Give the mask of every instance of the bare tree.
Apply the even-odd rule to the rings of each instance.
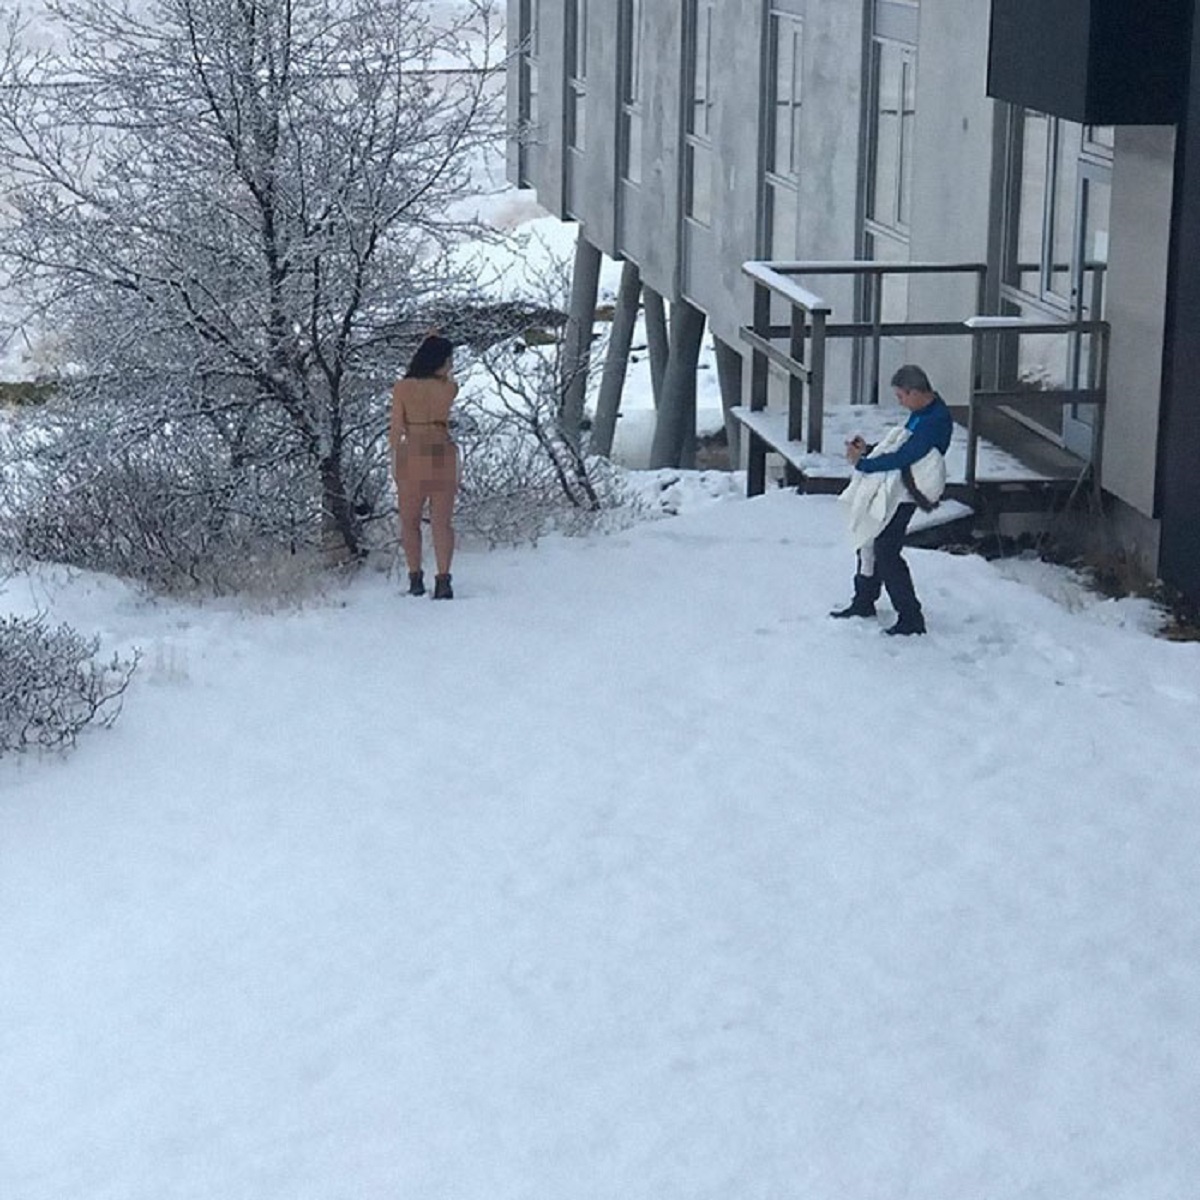
[[[463,427],[458,437],[463,451],[463,483],[459,518],[464,527],[496,542],[534,540],[549,528],[582,530],[604,521],[609,512],[631,501],[611,464],[591,451],[586,411],[599,379],[587,370],[587,358],[602,357],[608,330],[605,321],[586,358],[570,347],[565,307],[571,286],[571,262],[556,256],[535,254],[526,259],[521,276],[525,321],[517,326],[496,319],[487,337],[476,337],[475,378],[486,382],[483,387],[466,388],[458,406]],[[565,394],[578,386],[582,416],[566,416]]]
[[[464,407],[479,426],[491,429],[491,439],[508,436],[515,440],[526,439],[552,491],[571,507],[597,513],[603,505],[592,473],[600,464],[576,431],[573,439],[562,426],[562,396],[565,378],[568,384],[575,378],[574,371],[564,369],[560,362],[564,354],[560,338],[546,345],[530,346],[519,340],[495,343],[480,358],[490,382],[486,404],[467,402]]]
[[[381,397],[430,310],[465,291],[443,251],[474,225],[460,214],[476,156],[499,132],[499,20],[490,0],[216,0],[51,0],[50,13],[62,52],[19,49],[20,30],[10,29],[0,99],[0,177],[8,176],[4,205],[11,217],[0,241],[12,285],[61,336],[71,401],[111,415],[128,437],[161,437],[197,421],[219,440],[231,468],[282,465],[310,480],[326,534],[349,556],[362,551],[362,522],[380,475]]]

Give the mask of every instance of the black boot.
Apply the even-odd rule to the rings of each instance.
[[[857,573],[854,578],[854,597],[850,605],[842,609],[831,611],[829,615],[836,619],[859,617],[869,618],[876,615],[875,603],[880,593],[880,583],[877,576],[864,576]]]
[[[408,594],[414,596],[421,596],[425,594],[426,590],[424,583],[423,571],[409,571],[409,587]]]
[[[886,635],[895,636],[922,635],[926,633],[926,625],[922,614],[919,610],[915,613],[910,613],[899,616],[895,624],[885,630]]]
[[[451,584],[451,574],[435,574],[435,585],[433,595],[433,600],[444,599],[448,600],[453,598],[453,592]]]
[[[889,636],[921,635],[927,633],[921,605],[917,598],[908,567],[902,558],[897,558],[885,576],[884,580],[889,597],[897,613],[897,621],[885,631]]]

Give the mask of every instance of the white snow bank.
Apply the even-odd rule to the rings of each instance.
[[[0,1195],[18,1200],[379,1200],[712,1199],[1181,1200],[1200,1178],[1200,914],[1200,788],[1197,783],[1200,648],[1148,638],[1141,604],[1060,604],[981,559],[910,553],[932,632],[926,639],[885,639],[874,622],[829,622],[825,609],[846,597],[851,566],[834,501],[779,492],[746,502],[716,479],[669,472],[639,482],[684,512],[605,539],[547,540],[538,549],[460,555],[452,604],[402,598],[397,581],[372,573],[300,610],[268,616],[145,601],[104,578],[21,577],[7,584],[8,607],[44,607],[146,657],[117,727],[88,736],[68,760],[0,762],[0,1062]]]

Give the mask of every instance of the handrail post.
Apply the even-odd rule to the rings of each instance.
[[[870,398],[868,403],[877,404],[879,399],[881,362],[881,343],[883,272],[871,272],[872,310],[871,316],[872,326],[872,358]]]
[[[747,496],[763,495],[766,485],[766,442],[751,428],[747,449]],[[768,392],[768,360],[756,345],[751,351],[750,407],[752,412],[761,411],[766,408]],[[768,338],[770,330],[771,292],[765,285],[756,281],[753,288],[753,330],[759,337]]]
[[[985,369],[984,360],[984,349],[981,341],[976,334],[971,334],[973,367],[970,385],[972,390],[985,385],[984,374]],[[984,314],[987,310],[988,297],[987,290],[987,269],[985,265],[977,270],[977,283],[976,314]]]
[[[827,314],[821,310],[812,313],[811,361],[809,372],[809,411],[807,448],[810,453],[821,453],[823,448],[823,422],[825,393],[826,339],[826,326]]]
[[[980,386],[975,377],[975,370],[982,357],[983,335],[981,330],[973,329],[971,335],[972,352],[971,356],[972,364],[968,398],[967,451],[966,450],[965,482],[968,488],[974,489],[976,485],[977,467],[978,420],[977,415],[976,394]]]
[[[767,357],[755,346],[751,355],[751,388],[750,403],[751,411],[760,411],[766,408],[767,400]],[[755,282],[754,287],[753,314],[752,329],[761,338],[769,338],[771,301],[771,294],[766,285]]]
[[[788,412],[787,435],[789,440],[799,441],[803,435],[804,380],[795,374],[788,374]],[[804,361],[806,326],[806,312],[800,305],[794,304],[790,308],[791,314],[789,354],[794,362],[800,363]]]
[[[1103,436],[1108,395],[1107,379],[1110,327],[1104,323],[1098,333],[1099,350],[1097,367],[1098,377],[1095,382],[1101,401],[1094,414],[1092,437],[1092,470],[1094,493],[1099,500],[1101,492],[1101,472],[1103,452]]]

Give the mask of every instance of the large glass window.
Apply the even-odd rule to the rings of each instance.
[[[714,21],[715,0],[687,0],[686,14],[687,122],[685,137],[685,214],[700,224],[709,225],[712,219],[713,155],[711,139],[713,95],[712,82],[712,37]]]
[[[641,183],[643,122],[642,91],[643,0],[622,0],[620,36],[622,40],[621,73],[622,128],[621,133],[621,176],[630,182]]]
[[[1017,187],[1016,212],[1012,214],[1014,242],[1010,243],[1010,255],[1005,274],[1005,281],[1027,296],[1038,297],[1042,291],[1043,242],[1045,237],[1047,172],[1052,135],[1051,119],[1043,114],[1030,112],[1018,119],[1020,144],[1011,150]]]
[[[766,107],[766,157],[764,167],[764,250],[767,257],[777,261],[796,258],[799,212],[800,146],[803,64],[803,24],[800,18],[772,9],[768,21],[768,61]]]
[[[1048,320],[1100,319],[1104,317],[1113,136],[1112,127],[1087,127],[1017,107],[1009,109],[1001,298],[1005,312]],[[1087,386],[1093,373],[1095,348],[1090,337],[1032,336],[1010,338],[1003,347],[1000,366],[1002,386],[1029,393],[1030,398],[1010,405],[1010,414],[1084,454],[1090,449],[1090,411],[1080,408],[1066,410],[1036,401],[1038,389]]]
[[[1073,245],[1076,226],[1076,197],[1079,176],[1078,171],[1082,142],[1082,130],[1076,130],[1064,122],[1056,122],[1054,130],[1054,158],[1048,209],[1049,227],[1051,238],[1048,254],[1047,290],[1058,299],[1070,304],[1073,290],[1072,265],[1076,256]]]
[[[1087,127],[1028,110],[1013,109],[1009,119],[1005,254],[1002,279],[1004,296],[1016,306],[1037,308],[1047,315],[1072,314],[1095,307],[1089,296],[1103,294],[1092,277],[1103,272],[1107,256],[1107,186],[1111,171],[1111,128]]]

